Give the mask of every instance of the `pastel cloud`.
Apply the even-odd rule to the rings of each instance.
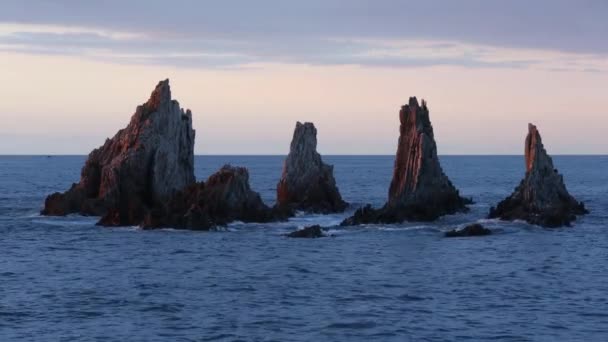
[[[0,23],[0,51],[6,51],[42,54],[56,54],[73,55],[119,63],[138,64],[161,64],[190,67],[240,67],[252,63],[289,63],[319,65],[348,65],[410,67],[441,65],[455,65],[467,67],[483,67],[538,68],[554,70],[608,71],[608,55],[596,53],[566,52],[546,49],[512,48],[444,40],[422,39],[408,39],[404,40],[360,38],[294,38],[297,47],[264,40],[206,39],[191,37],[175,38],[171,36],[154,36],[150,33],[107,30],[87,27],[33,24]]]

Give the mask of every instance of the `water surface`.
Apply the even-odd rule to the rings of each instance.
[[[331,230],[335,237],[311,240],[283,238],[284,233],[316,222],[327,226],[339,223],[347,214],[326,216],[304,215],[285,223],[265,225],[235,223],[222,232],[142,231],[136,228],[109,229],[94,226],[95,218],[72,216],[61,218],[39,217],[45,194],[66,189],[78,179],[85,157],[1,156],[0,163],[0,341],[314,341],[486,341],[608,341],[608,156],[554,156],[556,167],[563,173],[569,190],[592,211],[570,228],[550,230],[525,224],[483,220],[490,206],[509,194],[524,174],[523,156],[441,156],[442,167],[462,194],[476,200],[469,213],[449,216],[430,224],[412,223]],[[326,156],[324,160],[335,165],[336,180],[345,199],[356,205],[369,202],[380,206],[386,198],[394,158],[386,156]],[[226,163],[249,167],[252,187],[271,205],[274,200],[274,191],[281,172],[283,156],[205,156],[196,158],[196,177],[202,180]],[[441,232],[454,227],[479,220],[497,233],[489,237],[444,239]]]

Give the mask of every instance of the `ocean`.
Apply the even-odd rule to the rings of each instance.
[[[386,200],[394,156],[324,156],[324,161],[334,165],[336,179],[342,195],[354,207],[339,215],[299,215],[288,222],[269,224],[234,223],[215,233],[170,230],[144,231],[136,227],[104,228],[95,226],[96,218],[74,215],[62,218],[39,216],[46,194],[65,190],[78,181],[86,156],[0,156],[0,341],[607,341],[608,333],[608,156],[553,156],[571,194],[585,203],[591,214],[580,218],[570,228],[546,229],[520,222],[504,222],[484,219],[490,207],[512,192],[524,174],[524,156],[440,156],[443,169],[463,195],[475,200],[469,213],[446,216],[433,223],[410,222],[397,225],[374,225],[351,228],[331,227],[333,237],[318,239],[287,239],[283,234],[311,224],[334,226],[365,202],[379,207]],[[270,206],[274,201],[276,185],[282,170],[283,156],[196,156],[195,163],[197,180],[204,179],[226,163],[249,167],[251,185]],[[477,221],[494,230],[493,236],[444,239],[443,231]]]

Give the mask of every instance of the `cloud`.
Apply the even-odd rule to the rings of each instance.
[[[232,68],[258,63],[290,63],[320,65],[356,65],[382,67],[414,67],[440,65],[454,65],[467,67],[530,68],[595,72],[607,71],[608,47],[605,38],[608,33],[608,24],[604,17],[608,10],[608,3],[604,1],[582,0],[497,1],[463,0],[457,2],[436,0],[420,1],[311,0],[304,2],[288,2],[276,0],[245,1],[227,0],[221,2],[211,1],[178,0],[171,2],[152,0],[89,2],[70,0],[5,0],[0,17],[0,51],[16,51],[21,53],[70,55],[119,63],[172,65],[177,67]]]
[[[434,39],[510,47],[536,48],[589,53],[607,53],[608,47],[605,38],[608,31],[608,23],[605,19],[608,8],[606,0],[461,0],[457,1],[439,0],[312,0],[304,1],[260,0],[256,1],[242,0],[129,0],[82,1],[78,0],[3,0],[0,21],[87,27],[101,27],[105,30],[151,33],[169,37],[221,37],[230,39],[281,40],[300,37],[321,37],[338,36],[397,39]]]

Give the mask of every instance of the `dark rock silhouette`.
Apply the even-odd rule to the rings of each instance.
[[[252,222],[268,222],[287,218],[287,216],[266,206],[262,201],[259,194],[250,189],[248,171],[244,168],[225,165],[217,172],[209,177],[206,182],[200,182],[192,184],[181,191],[177,192],[165,203],[159,205],[147,215],[142,227],[149,229],[168,227],[178,229],[207,230],[235,221]]]
[[[285,161],[282,176],[277,186],[277,206],[310,212],[323,213],[342,212],[348,206],[343,200],[337,187],[333,174],[333,166],[325,164],[316,150],[317,144],[317,131],[313,123],[303,123],[297,122],[290,148],[290,151]]]
[[[484,227],[480,224],[472,224],[460,229],[456,229],[449,231],[445,233],[445,237],[459,237],[480,236],[488,235],[493,234],[491,230]]]
[[[547,154],[536,126],[529,124],[525,145],[525,152],[526,174],[524,178],[511,195],[490,210],[489,217],[505,220],[524,220],[529,223],[546,227],[552,227],[567,226],[576,219],[576,215],[582,215],[588,213],[583,203],[579,202],[568,193],[562,177],[554,167],[551,157]]]
[[[318,225],[314,225],[314,226],[307,227],[299,230],[297,230],[286,235],[287,237],[294,238],[319,238],[327,236],[323,233],[322,227]]]
[[[442,170],[437,155],[437,149],[427,107],[424,100],[420,106],[415,97],[411,97],[408,104],[402,107],[399,114],[400,120],[400,134],[392,181],[390,185],[388,201],[382,209],[374,209],[369,205],[356,211],[354,215],[344,221],[341,225],[352,225],[370,223],[399,223],[406,220],[421,221],[432,221],[444,215],[468,210],[466,204],[471,203],[470,199],[462,198],[459,193]]]
[[[42,215],[64,215],[72,213],[79,213],[85,215],[104,216],[99,223],[105,225],[134,225],[139,224],[150,208],[165,201],[176,191],[195,181],[193,163],[193,152],[195,132],[192,128],[192,113],[181,109],[178,102],[171,99],[169,81],[165,80],[158,83],[147,102],[138,106],[127,127],[121,130],[111,139],[107,139],[104,145],[91,152],[81,172],[80,182],[74,184],[66,193],[54,193],[46,198]]]

